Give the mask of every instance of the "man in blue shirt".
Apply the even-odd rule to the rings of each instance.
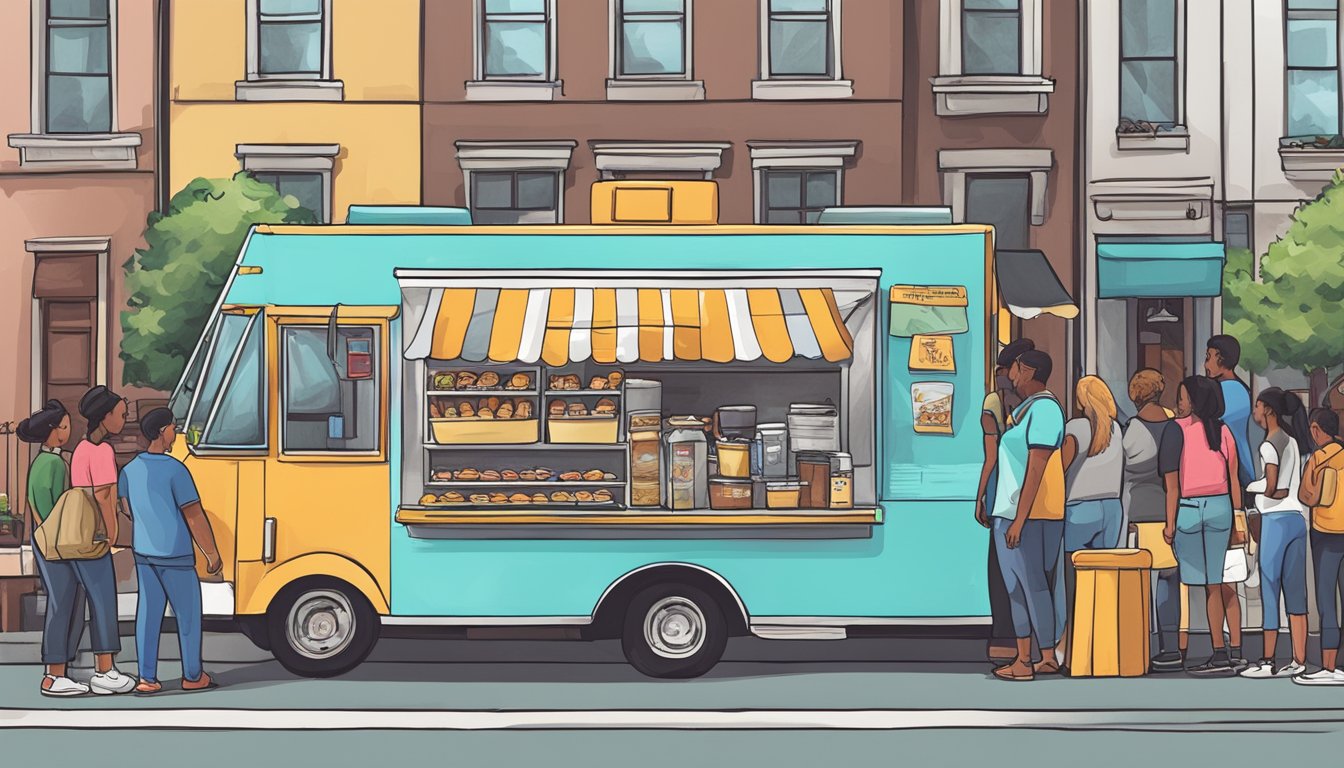
[[[148,413],[140,421],[140,430],[149,442],[147,451],[138,455],[121,471],[118,492],[133,522],[132,542],[139,589],[136,623],[137,649],[140,681],[135,690],[140,694],[155,693],[163,689],[157,679],[159,641],[166,605],[171,604],[176,618],[182,662],[184,690],[200,690],[214,686],[212,679],[202,670],[202,605],[200,583],[195,570],[194,544],[203,551],[209,573],[217,573],[222,565],[212,530],[200,504],[199,495],[186,465],[167,453],[177,438],[171,410],[161,407]]]
[[[1224,412],[1222,420],[1232,434],[1237,450],[1239,480],[1243,488],[1253,482],[1255,462],[1253,458],[1249,430],[1252,407],[1250,389],[1237,376],[1235,370],[1239,362],[1241,349],[1237,339],[1229,335],[1216,335],[1208,340],[1204,365],[1206,375],[1220,383],[1224,401]]]

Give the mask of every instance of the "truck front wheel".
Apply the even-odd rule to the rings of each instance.
[[[306,579],[284,587],[271,604],[267,617],[271,650],[276,659],[290,672],[300,676],[322,678],[340,675],[358,666],[370,653],[378,638],[379,622],[377,614],[364,596],[348,584],[326,579]]]
[[[622,646],[628,662],[644,675],[661,678],[693,678],[704,674],[716,665],[724,652],[728,637],[728,627],[721,608],[715,599],[703,590],[684,583],[655,584],[637,593],[628,606],[622,634]]]

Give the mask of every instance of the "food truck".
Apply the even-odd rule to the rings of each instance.
[[[593,186],[593,225],[475,226],[464,209],[353,207],[344,226],[259,225],[250,233],[171,403],[184,435],[176,449],[194,475],[226,562],[221,576],[205,584],[207,614],[229,618],[291,671],[310,676],[340,675],[365,659],[384,627],[568,627],[584,639],[620,638],[628,662],[651,677],[702,675],[718,661],[730,636],[832,640],[860,626],[987,624],[986,533],[972,517],[981,457],[980,405],[990,381],[994,339],[1007,334],[1011,316],[1077,312],[1040,252],[995,253],[989,226],[873,223],[911,218],[903,212],[832,210],[808,226],[719,225],[714,183],[618,181]]]

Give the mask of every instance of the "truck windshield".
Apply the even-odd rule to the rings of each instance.
[[[184,432],[186,418],[198,387],[205,358],[209,353],[218,322],[208,325],[202,339],[189,362],[189,366],[173,395],[169,405],[176,423]]]
[[[199,444],[202,433],[242,339],[253,318],[246,315],[225,314],[220,316],[211,334],[210,344],[203,346],[204,356],[199,362],[201,369],[197,374],[197,386],[185,417],[187,439],[189,444]]]

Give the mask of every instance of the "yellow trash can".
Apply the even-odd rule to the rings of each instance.
[[[1150,657],[1150,578],[1153,559],[1149,551],[1141,549],[1110,549],[1106,550],[1082,550],[1072,554],[1072,562],[1077,573],[1075,597],[1071,621],[1070,674],[1075,677],[1124,677],[1141,676],[1147,674]]]

